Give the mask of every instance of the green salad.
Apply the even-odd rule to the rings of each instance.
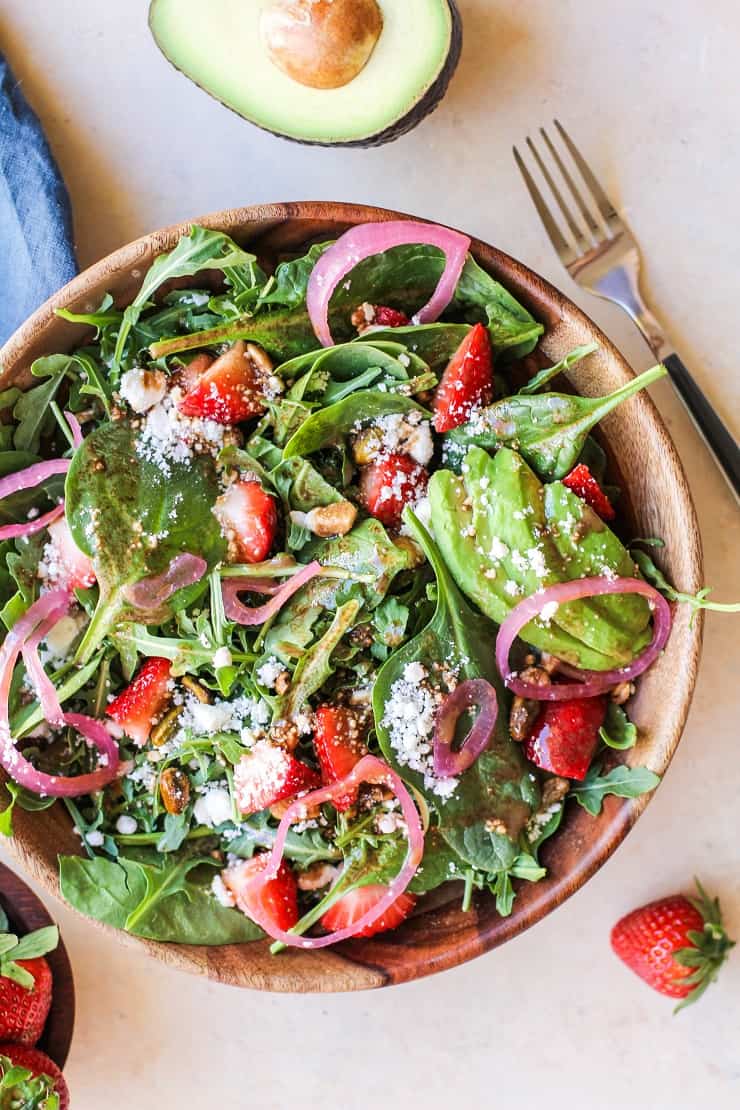
[[[152,265],[131,305],[121,308],[109,295],[91,312],[59,314],[90,329],[86,345],[35,361],[32,388],[1,393],[2,621],[7,632],[0,654],[0,760],[8,775],[0,829],[10,835],[14,809],[66,805],[80,841],[79,854],[60,857],[61,892],[82,913],[145,938],[210,945],[259,939],[312,948],[397,927],[442,883],[469,908],[478,891],[492,892],[500,915],[511,913],[517,883],[544,878],[540,847],[558,828],[570,798],[596,816],[607,794],[630,798],[656,787],[656,774],[618,761],[637,739],[628,704],[634,681],[666,645],[675,593],[660,575],[645,541],[628,541],[594,428],[602,416],[665,373],[660,366],[596,401],[553,390],[558,376],[595,352],[584,346],[551,367],[536,349],[544,328],[469,255],[467,238],[427,224],[362,225],[264,273],[258,260],[222,233],[197,227]]]

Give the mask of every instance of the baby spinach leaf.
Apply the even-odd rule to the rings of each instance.
[[[283,453],[284,458],[309,455],[325,447],[335,444],[362,425],[387,414],[415,411],[425,413],[424,409],[408,398],[400,395],[371,390],[361,390],[340,401],[309,416],[286,444]]]
[[[449,439],[456,444],[474,444],[491,450],[507,445],[515,447],[543,479],[563,478],[576,464],[591,429],[620,403],[664,376],[668,372],[661,364],[634,379],[606,397],[591,398],[555,393],[528,396],[521,394],[500,400],[476,413],[471,421],[449,433]]]
[[[519,395],[534,395],[553,379],[572,368],[585,358],[599,349],[598,344],[592,343],[577,347],[554,365],[543,369],[533,377],[518,391]]]
[[[476,263],[469,255],[459,281],[453,301],[448,311],[453,314],[460,310],[469,321],[487,323],[495,355],[499,355],[505,352],[507,357],[514,358],[524,357],[532,351],[544,329],[515,298],[512,294]]]
[[[447,470],[436,471],[430,482],[429,491],[436,538],[445,561],[459,587],[490,618],[499,625],[521,599],[550,584],[607,573],[626,577],[634,574],[634,563],[618,538],[585,503],[560,482],[544,485],[516,452],[503,447],[492,457],[476,446],[467,453],[460,478]],[[538,619],[525,626],[520,635],[524,641],[582,668],[605,670],[627,665],[649,642],[650,609],[645,599],[634,594],[589,598],[560,605],[548,623]]]
[[[599,734],[603,742],[612,749],[625,750],[634,747],[637,741],[637,729],[627,716],[626,712],[619,706],[610,702],[607,708],[607,712],[604,724],[599,730]]]
[[[448,834],[455,838],[460,827],[481,826],[492,820],[502,822],[511,838],[516,838],[530,816],[532,803],[528,790],[526,766],[519,746],[509,737],[507,698],[494,659],[495,631],[487,619],[474,611],[463,598],[451,577],[434,542],[411,511],[406,509],[406,520],[434,571],[437,581],[437,603],[434,615],[426,628],[392,655],[379,671],[373,688],[373,708],[377,737],[384,756],[406,780],[412,782],[438,813],[441,834],[449,843]],[[489,747],[460,778],[452,796],[444,799],[425,786],[424,776],[400,763],[385,718],[385,709],[395,682],[404,675],[406,664],[420,662],[431,674],[436,666],[454,670],[459,680],[480,677],[487,679],[495,688],[499,705],[496,727]]]
[[[422,861],[408,887],[409,893],[424,894],[446,882],[465,879],[467,867],[458,854],[442,835],[436,827],[431,827],[425,836],[424,851]]]
[[[341,860],[342,852],[324,839],[319,828],[309,828],[299,832],[291,827],[286,838],[284,856],[303,870],[316,862]],[[272,849],[276,838],[277,826],[267,813],[263,812],[249,817],[242,821],[240,835],[229,842],[229,851],[235,855],[245,858],[251,858],[257,849]]]
[[[150,939],[180,943],[214,945],[243,942],[258,939],[262,934],[258,927],[239,911],[222,907],[211,895],[207,887],[190,879],[190,872],[199,866],[216,866],[209,858],[195,857],[181,861],[165,860],[160,867],[122,856],[115,862],[99,857],[91,858],[61,856],[60,861],[60,887],[65,900],[81,913],[115,927]]]
[[[100,590],[99,604],[78,652],[81,661],[87,661],[108,631],[122,620],[142,619],[145,624],[164,619],[177,606],[177,593],[160,612],[137,615],[125,597],[126,587],[144,578],[163,572],[178,553],[187,552],[204,557],[210,570],[225,554],[225,542],[212,509],[219,492],[214,462],[209,456],[199,455],[185,463],[169,462],[166,469],[137,452],[135,432],[127,423],[104,424],[84,440],[74,457],[66,479],[66,516],[76,543],[93,561]],[[112,480],[115,475],[126,475],[125,483]]]
[[[255,315],[249,313],[211,328],[155,342],[150,345],[149,352],[153,359],[165,358],[171,355],[207,347],[215,347],[242,339],[260,344],[273,357],[279,361],[287,360],[320,347],[305,309],[301,308],[259,312]]]
[[[115,366],[121,363],[129,333],[160,286],[167,281],[177,278],[192,276],[205,269],[218,269],[228,274],[233,270],[237,276],[244,269],[250,270],[257,257],[242,250],[226,234],[193,225],[189,235],[181,237],[177,245],[172,251],[159,255],[151,265],[133,302],[124,312],[118,335],[113,361]]]
[[[602,775],[600,767],[595,764],[589,770],[583,782],[573,784],[569,793],[591,816],[598,816],[601,811],[604,797],[613,795],[624,798],[633,798],[653,791],[660,781],[660,776],[642,766],[632,768],[621,764],[614,768],[606,775]]]
[[[423,361],[436,376],[440,376],[470,330],[470,325],[451,323],[434,323],[422,325],[409,325],[396,328],[381,328],[373,330],[369,335],[361,335],[354,343],[369,342],[374,344],[390,342],[403,344],[407,351]]]

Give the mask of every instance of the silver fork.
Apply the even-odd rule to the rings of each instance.
[[[740,500],[740,447],[669,342],[661,325],[645,304],[640,288],[640,251],[634,236],[619,215],[587,163],[561,124],[556,119],[553,124],[581,179],[580,186],[545,128],[539,128],[545,150],[545,158],[529,136],[525,141],[553,197],[572,240],[568,238],[544,198],[517,148],[513,148],[514,157],[534,204],[560,260],[577,283],[594,294],[618,304],[636,323],[656,358],[666,366],[675,389],[736,497]],[[594,209],[600,215],[603,225],[594,218]],[[592,208],[584,199],[584,186]]]

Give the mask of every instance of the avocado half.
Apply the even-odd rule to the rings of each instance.
[[[281,137],[311,145],[370,147],[390,142],[417,126],[442,101],[459,60],[462,43],[462,24],[455,0],[379,0],[383,21],[383,31],[365,67],[345,87],[328,89],[310,88],[289,77],[271,61],[260,34],[260,16],[272,0],[150,0],[149,25],[157,45],[170,62],[197,85],[250,122]]]

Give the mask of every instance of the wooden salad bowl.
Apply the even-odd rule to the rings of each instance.
[[[235,985],[278,991],[345,991],[372,988],[408,981],[461,964],[501,944],[543,918],[577,890],[607,861],[646,807],[648,795],[631,800],[607,798],[600,816],[593,819],[581,807],[570,807],[561,830],[543,846],[542,857],[549,875],[538,883],[520,883],[512,915],[499,917],[491,895],[476,895],[471,912],[462,913],[458,893],[428,897],[417,913],[397,931],[312,952],[296,950],[271,958],[266,942],[212,948],[153,942],[118,934],[167,964]],[[613,470],[624,490],[624,510],[634,535],[663,537],[667,546],[656,555],[664,572],[679,589],[692,593],[703,586],[701,545],[696,517],[685,475],[668,432],[649,397],[642,392],[610,413],[602,427]],[[60,321],[54,314],[55,307],[91,312],[108,290],[120,304],[129,304],[154,256],[173,247],[190,226],[185,223],[149,234],[117,251],[82,273],[36,312],[0,351],[0,388],[28,382],[31,362],[40,355],[71,349],[83,340],[87,329]],[[600,395],[618,388],[634,375],[625,360],[595,324],[570,300],[522,264],[485,243],[473,239],[472,250],[478,261],[506,286],[546,327],[540,348],[553,363],[577,345],[596,342],[601,349],[572,373],[572,385],[584,396]],[[641,734],[636,748],[618,755],[631,765],[643,765],[662,775],[678,745],[693,693],[702,639],[701,613],[690,623],[689,607],[679,607],[665,652],[640,680],[629,711]],[[197,222],[224,231],[258,254],[267,268],[283,255],[302,250],[309,241],[331,239],[355,223],[399,218],[396,212],[348,204],[303,202],[242,208],[216,213]],[[81,851],[64,808],[59,805],[39,813],[15,812],[15,848],[23,864],[48,889],[58,895],[57,854]]]
[[[72,1038],[75,1013],[75,996],[72,969],[61,935],[57,948],[45,956],[52,973],[52,1005],[38,1046],[61,1068],[65,1066]],[[21,878],[0,862],[0,905],[7,915],[12,930],[20,936],[55,923],[41,900]]]

